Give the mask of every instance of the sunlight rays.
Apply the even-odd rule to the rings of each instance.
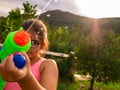
[[[77,8],[79,8],[80,12],[79,13],[88,17],[96,18],[109,17],[120,17],[120,13],[118,12],[120,4],[119,6],[119,0],[75,0],[75,5],[76,3]]]

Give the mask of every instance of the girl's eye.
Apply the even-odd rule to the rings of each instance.
[[[31,40],[32,44],[37,45],[41,43],[37,40]]]
[[[31,48],[35,48],[39,46],[40,42],[41,41],[35,40],[31,40]]]

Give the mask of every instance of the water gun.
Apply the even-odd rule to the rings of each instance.
[[[23,55],[19,54],[15,54],[17,51],[17,53],[20,52],[26,52],[30,49],[31,45],[31,41],[30,36],[27,32],[24,31],[22,27],[20,27],[20,29],[16,31],[12,32],[9,33],[6,38],[3,44],[3,46],[0,51],[0,64],[5,58],[5,57],[11,54],[14,54],[13,59],[15,66],[20,69],[23,68],[26,63],[25,57]],[[5,82],[0,75],[0,90],[3,90],[4,85],[5,87]]]

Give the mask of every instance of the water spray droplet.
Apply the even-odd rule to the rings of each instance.
[[[52,15],[48,14],[47,13],[47,17],[50,17]]]

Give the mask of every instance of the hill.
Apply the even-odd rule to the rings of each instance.
[[[66,25],[70,27],[77,27],[75,26],[82,28],[84,28],[88,30],[91,30],[93,23],[94,25],[94,20],[95,20],[94,18],[90,18],[86,17],[73,14],[72,13],[59,10],[51,10],[53,11],[48,11],[44,13],[43,12],[40,16],[40,20],[41,19],[45,20],[48,24],[53,25],[57,25],[62,26]],[[118,17],[114,18],[105,18],[95,19],[97,20],[99,25],[101,28],[101,29],[106,30],[112,29],[113,30],[118,33],[120,33],[120,18],[116,18]]]
[[[72,13],[59,10],[53,10],[51,11],[50,11],[43,13],[40,15],[40,19],[42,19],[49,23],[49,24],[56,25],[62,25],[75,26],[79,26],[80,27],[84,25],[86,20],[89,21],[90,21],[91,18],[88,18],[86,17],[73,14]]]

